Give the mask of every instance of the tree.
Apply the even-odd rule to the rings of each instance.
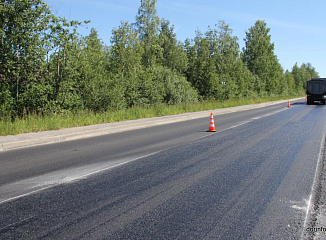
[[[142,86],[141,81],[141,76],[143,76],[142,59],[143,53],[143,49],[139,40],[138,35],[127,22],[121,22],[120,26],[112,31],[111,46],[110,64],[112,72],[119,83],[124,89],[124,97],[129,107],[139,103],[139,99],[141,98],[141,94],[139,90]]]
[[[77,32],[77,28],[83,23],[76,21],[68,21],[63,18],[54,18],[51,28],[51,44],[50,48],[51,54],[49,58],[48,69],[48,74],[50,77],[50,82],[51,90],[48,95],[49,99],[49,104],[48,108],[52,111],[55,112],[68,110],[69,111],[83,108],[83,104],[79,87],[80,73],[79,69],[80,67],[80,60],[82,57],[83,43]]]
[[[32,111],[38,111],[44,104],[44,96],[47,92],[43,69],[46,52],[43,45],[46,40],[45,32],[48,30],[49,23],[53,17],[49,10],[47,5],[41,0],[31,0],[27,1],[15,0],[4,0],[0,5],[0,90],[3,92],[0,97],[0,104],[9,110],[14,111],[18,114],[22,114],[23,110]]]
[[[313,67],[311,63],[303,63],[301,67],[302,69],[303,67],[306,71],[307,76],[308,76],[307,80],[311,79],[312,78],[319,78],[319,75],[315,68]]]
[[[140,69],[142,68],[141,63],[143,52],[139,38],[137,32],[134,31],[131,26],[128,22],[122,22],[118,29],[113,29],[112,33],[111,42],[112,46],[111,47],[111,57],[110,61],[111,65],[111,71],[116,74],[121,73],[122,77],[126,77],[135,76]]]
[[[297,63],[296,62],[292,69],[292,74],[294,79],[296,91],[299,92],[301,92],[306,89],[306,81],[311,79],[312,78],[319,78],[319,76],[314,67],[309,63],[303,63],[299,68]]]
[[[283,86],[285,90],[285,93],[288,94],[292,94],[296,92],[296,89],[294,76],[291,72],[287,71],[286,70],[285,75],[284,86]]]
[[[215,64],[215,67],[220,80],[220,84],[224,83],[223,84],[223,99],[226,99],[230,97],[239,96],[240,94],[239,90],[242,88],[242,84],[241,79],[238,74],[239,74],[242,67],[239,57],[240,50],[239,49],[238,38],[232,35],[232,31],[229,26],[223,21],[219,21],[219,23],[215,25],[214,29],[209,28],[209,29],[206,33],[206,37],[211,43],[211,50]]]
[[[174,26],[170,26],[170,22],[166,20],[162,19],[161,21],[161,25],[159,33],[158,40],[159,45],[162,49],[162,53],[160,63],[161,65],[179,73],[183,73],[186,71],[187,67],[187,58],[186,53],[184,50],[183,44],[177,40],[176,35],[174,32]]]
[[[99,38],[97,31],[93,28],[92,28],[89,35],[83,39],[83,49],[80,54],[81,56],[78,60],[78,68],[79,76],[78,80],[81,98],[82,98],[84,107],[95,112],[105,111],[110,108],[120,108],[119,104],[117,105],[117,99],[113,96],[120,93],[118,102],[122,102],[123,97],[121,98],[122,93],[118,91],[115,85],[110,77],[108,70],[108,66],[105,47]],[[112,91],[116,91],[113,95]]]
[[[144,66],[149,67],[155,65],[157,61],[158,55],[161,55],[161,48],[158,44],[158,32],[159,28],[160,20],[157,14],[156,6],[157,0],[141,0],[141,5],[138,11],[138,15],[136,17],[136,21],[134,24],[136,32],[138,32],[141,43],[144,50],[143,57],[142,61],[143,61]]]
[[[196,91],[186,79],[185,77],[180,74],[165,67],[160,66],[154,68],[152,72],[153,80],[156,86],[162,87],[157,89],[163,98],[159,100],[168,104],[190,103],[198,101],[198,95]]]
[[[189,68],[187,73],[188,79],[198,91],[204,99],[226,99],[230,97],[239,96],[246,85],[243,83],[248,79],[240,77],[244,67],[239,57],[239,46],[237,41],[237,37],[232,37],[232,31],[224,21],[220,21],[214,28],[210,28],[203,34],[199,31],[197,31],[195,39],[191,42],[190,40],[186,40],[185,47],[188,58],[188,64]]]
[[[216,99],[220,97],[222,92],[222,88],[216,68],[214,57],[214,48],[215,42],[208,38],[203,36],[203,34],[197,30],[195,39],[191,42],[187,39],[186,45],[186,49],[188,57],[189,64],[188,75],[188,79],[197,90],[200,96],[204,99]]]
[[[283,71],[280,65],[274,52],[274,45],[271,41],[270,28],[266,28],[266,22],[258,20],[253,27],[252,27],[246,32],[245,45],[243,49],[242,58],[243,62],[247,64],[248,68],[253,74],[258,76],[260,80],[259,88],[255,90],[261,92],[276,93],[283,76]]]

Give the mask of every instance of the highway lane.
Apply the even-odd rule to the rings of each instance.
[[[42,191],[0,204],[0,238],[7,239],[247,239],[298,239],[304,233],[310,196],[320,152],[321,143],[325,133],[325,106],[307,106],[302,102],[298,102],[288,109],[283,106],[275,106],[267,108],[215,116],[218,133],[207,133],[209,118],[189,121],[152,128],[65,143],[35,147],[0,153],[0,190],[11,184],[29,178],[36,180],[36,176],[43,176],[54,171],[61,173],[66,169],[77,169],[85,165],[89,166],[107,164],[107,170],[91,175],[84,173],[83,179],[59,184]],[[113,164],[121,164],[115,168]]]
[[[185,122],[181,122],[125,132],[84,139],[53,144],[0,152],[0,186],[9,183],[69,168],[75,168],[91,164],[105,163],[122,159],[136,158],[142,156],[187,142],[203,137],[207,136],[206,130],[208,130],[209,120],[209,114],[206,118],[196,119]],[[249,121],[253,118],[264,116],[279,111],[286,110],[286,104],[277,105],[245,111],[237,112],[215,116],[216,127],[217,131],[222,131],[230,127]]]

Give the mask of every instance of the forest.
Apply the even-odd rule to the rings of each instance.
[[[0,120],[19,117],[28,114],[36,114],[47,115],[84,110],[95,112],[106,112],[111,110],[126,109],[136,106],[150,106],[162,103],[169,105],[184,103],[194,103],[207,100],[215,100],[222,101],[227,99],[302,94],[305,88],[306,81],[313,77],[319,77],[315,69],[310,63],[295,64],[290,71],[282,68],[274,52],[274,45],[271,41],[270,29],[264,20],[257,20],[254,25],[246,30],[244,38],[245,47],[240,50],[238,37],[232,35],[232,30],[226,22],[221,20],[204,32],[197,30],[193,39],[188,39],[183,42],[178,40],[173,26],[168,20],[159,18],[156,7],[157,0],[141,0],[133,23],[121,22],[119,26],[113,29],[109,47],[102,42],[96,29],[91,29],[88,36],[81,36],[77,30],[82,26],[86,26],[88,22],[69,21],[52,13],[49,6],[41,0],[5,0],[0,3]]]

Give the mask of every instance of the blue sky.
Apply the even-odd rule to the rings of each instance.
[[[202,33],[207,30],[209,26],[213,27],[220,20],[224,20],[230,27],[233,31],[233,35],[238,37],[241,49],[244,45],[245,32],[259,20],[263,20],[267,23],[267,27],[271,28],[270,32],[272,41],[275,45],[275,52],[284,70],[291,70],[296,61],[299,66],[303,63],[311,63],[316,69],[321,77],[326,77],[326,19],[325,15],[326,4],[326,0],[315,0],[311,1],[303,0],[263,0],[248,0],[244,1],[238,0],[161,0],[157,0],[157,6],[158,16],[170,21],[171,24],[175,26],[175,30],[178,40],[183,41],[187,38],[193,39],[198,28]],[[78,31],[83,35],[88,35],[91,28],[94,27],[98,32],[101,39],[106,45],[110,45],[111,32],[113,28],[118,27],[122,21],[134,22],[140,5],[140,0],[45,0],[52,10],[55,15],[64,17],[70,20],[77,20],[81,21],[88,20],[92,21],[88,25],[88,29],[84,28]]]

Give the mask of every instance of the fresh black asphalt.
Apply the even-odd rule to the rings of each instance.
[[[199,119],[81,140],[8,151],[0,153],[0,187],[17,182],[56,171],[104,162],[117,161],[122,162],[139,157],[139,159],[75,181],[59,185],[0,204],[0,239],[300,239],[305,230],[308,206],[320,152],[321,142],[324,138],[325,132],[326,108],[320,105],[308,106],[303,102],[296,102],[288,109],[283,105],[270,106],[266,108],[214,116],[217,133],[208,133],[209,116],[204,119]]]

